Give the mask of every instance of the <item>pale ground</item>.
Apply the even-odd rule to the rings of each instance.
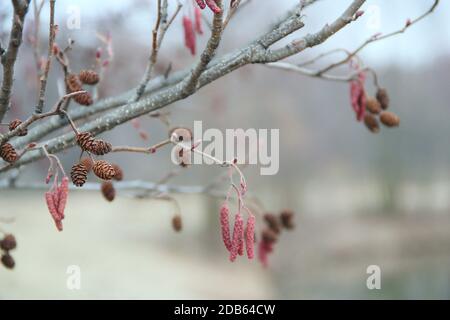
[[[175,234],[170,227],[171,207],[163,203],[119,197],[114,203],[108,203],[99,197],[99,193],[71,192],[66,212],[65,229],[61,234],[57,232],[46,209],[41,192],[14,192],[1,190],[0,194],[1,216],[6,217],[13,215],[17,217],[15,223],[1,226],[17,234],[18,249],[13,253],[18,265],[13,272],[0,269],[0,298],[79,299],[87,298],[102,299],[118,299],[122,298],[139,299],[171,299],[272,298],[271,281],[259,265],[242,262],[238,264],[228,263],[225,252],[208,257],[210,250],[197,248],[201,245],[200,233],[205,217],[200,214],[201,208],[183,200],[184,213],[190,217],[185,219],[185,227],[183,233]],[[68,290],[66,283],[68,278],[66,272],[69,265],[78,265],[81,269],[81,290]]]
[[[400,214],[377,214],[363,211],[358,215],[344,215],[327,212],[320,214],[299,214],[296,219],[298,227],[292,232],[283,234],[271,259],[271,267],[266,271],[255,261],[239,260],[235,263],[229,263],[220,239],[217,215],[218,204],[206,197],[186,196],[178,197],[183,209],[184,231],[176,235],[169,224],[173,208],[165,202],[119,197],[112,203],[106,203],[97,192],[71,192],[66,213],[65,230],[58,234],[46,209],[42,191],[10,191],[0,190],[1,217],[16,216],[15,223],[0,226],[17,235],[18,247],[14,254],[17,264],[16,270],[10,271],[0,268],[0,299],[20,298],[53,299],[255,299],[276,298],[299,299],[318,298],[450,298],[450,216],[447,211]],[[379,265],[382,271],[382,290],[367,290],[367,265]],[[67,289],[67,268],[73,265],[81,267],[81,290]]]

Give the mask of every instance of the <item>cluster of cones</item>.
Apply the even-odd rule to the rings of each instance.
[[[12,256],[11,257],[10,251],[16,248],[17,247],[17,243],[15,238],[14,235],[10,234],[6,234],[0,242],[0,248],[2,252],[1,257],[1,263],[5,268],[9,269],[13,269],[15,266],[15,262]]]

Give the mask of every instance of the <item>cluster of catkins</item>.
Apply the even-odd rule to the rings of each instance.
[[[98,73],[93,70],[83,70],[78,73],[80,74],[69,73],[65,78],[67,88],[70,93],[81,91],[83,90],[83,85],[96,85],[100,80]],[[93,102],[91,94],[87,92],[79,94],[72,98],[79,104],[85,106],[90,106]]]
[[[7,142],[4,142],[0,147],[0,156],[4,161],[9,163],[13,163],[17,160],[18,156],[17,152],[11,144]],[[11,131],[15,130],[18,126],[22,124],[22,120],[16,119],[10,122],[8,127],[9,131]],[[28,130],[25,128],[18,133],[18,136],[25,136],[28,134]]]
[[[8,269],[13,269],[15,265],[15,262],[13,258],[10,254],[11,253],[9,252],[17,247],[17,243],[15,238],[14,235],[10,234],[6,234],[0,242],[1,258],[1,264]]]
[[[230,232],[229,217],[230,214],[228,204],[224,203],[220,210],[220,219],[222,239],[226,248],[229,252],[229,258],[231,262],[235,261],[238,255],[243,256],[245,246],[248,259],[254,259],[255,226],[256,219],[254,215],[248,211],[248,216],[246,225],[244,228],[244,221],[240,211],[236,215],[235,213],[233,232]]]
[[[266,213],[264,216],[264,221],[266,225],[261,234],[261,239],[259,243],[258,252],[258,257],[263,266],[266,267],[268,266],[268,255],[273,252],[274,246],[283,230],[291,230],[295,228],[294,221],[294,213],[290,210],[284,210],[278,215],[270,213]]]

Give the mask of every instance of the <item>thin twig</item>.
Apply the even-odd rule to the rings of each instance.
[[[45,67],[44,72],[40,80],[40,88],[37,106],[36,105],[35,112],[37,114],[41,114],[43,111],[46,90],[48,77],[49,72],[53,55],[53,48],[55,40],[56,34],[56,27],[54,22],[55,8],[55,0],[50,0],[50,13],[49,34],[49,38],[47,58]]]

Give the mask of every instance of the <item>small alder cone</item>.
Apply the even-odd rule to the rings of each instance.
[[[78,76],[82,83],[89,85],[93,85],[97,84],[100,80],[98,73],[92,70],[81,70]]]
[[[71,179],[74,185],[78,187],[80,187],[84,185],[87,179],[88,170],[86,168],[82,163],[78,163],[78,164],[73,165],[71,171]]]
[[[385,126],[390,127],[395,127],[399,126],[400,122],[400,118],[395,114],[391,112],[390,112],[385,111],[380,114],[380,120]]]
[[[182,219],[180,215],[175,215],[172,219],[172,225],[173,229],[177,232],[180,232],[182,229]]]
[[[5,143],[0,146],[0,157],[5,161],[9,163],[12,163],[16,161],[18,156],[16,151],[13,146],[9,143]]]
[[[5,251],[9,251],[15,249],[17,245],[16,239],[15,239],[14,235],[10,234],[7,234],[0,242],[0,248]]]
[[[83,165],[84,165],[85,169],[86,167],[87,172],[90,172],[92,170],[93,162],[91,158],[89,157],[84,157],[86,158],[82,158],[79,163]]]
[[[370,114],[366,114],[364,120],[364,122],[367,128],[373,133],[377,133],[380,131],[380,127],[378,121],[374,116]]]
[[[22,121],[18,119],[15,119],[9,123],[9,131],[11,131],[15,130],[18,126],[22,124]],[[22,130],[17,134],[20,136],[26,136],[28,132],[28,129],[26,128]]]
[[[66,78],[66,83],[67,87],[71,93],[74,92],[81,91],[82,89],[82,84],[79,78],[76,74],[69,74]]]
[[[97,140],[94,140],[94,142],[90,151],[94,154],[97,155],[104,155],[112,151],[112,145],[109,143],[103,140],[99,140],[101,139]]]
[[[1,260],[2,264],[7,268],[9,269],[13,269],[15,265],[15,262],[13,258],[9,253],[6,253],[2,255]]]
[[[83,93],[81,93],[73,97],[74,100],[79,104],[85,106],[89,106],[93,104],[93,100],[91,95],[87,92]]]
[[[370,113],[375,114],[379,114],[382,110],[381,104],[380,103],[376,98],[372,97],[368,97],[367,100],[366,104],[366,108]]]
[[[278,238],[277,234],[272,230],[270,229],[264,229],[262,233],[262,239],[265,243],[269,243],[272,244],[276,242]]]
[[[107,162],[103,160],[98,160],[100,161],[95,161],[95,162],[92,169],[93,169],[94,174],[98,177],[104,180],[110,180],[115,176],[115,172],[113,166]]]
[[[113,167],[115,172],[114,180],[118,181],[122,181],[123,179],[123,171],[120,166],[116,164],[112,164]]]
[[[294,212],[290,210],[285,210],[280,213],[280,218],[282,226],[286,229],[290,230],[294,229],[295,225],[293,219],[294,221]]]
[[[78,134],[77,135],[77,143],[81,148],[82,150],[86,151],[90,151],[92,150],[95,143],[95,139],[93,138],[91,133],[87,132],[82,132]]]
[[[277,234],[280,233],[281,229],[280,227],[280,223],[278,219],[274,214],[268,213],[264,215],[264,219],[266,222],[268,226],[273,232]]]
[[[113,184],[109,181],[106,181],[101,184],[101,190],[102,194],[107,201],[111,202],[115,199],[116,191]]]
[[[385,110],[389,107],[389,97],[386,89],[382,88],[380,88],[377,90],[376,97],[380,104],[382,109]]]

